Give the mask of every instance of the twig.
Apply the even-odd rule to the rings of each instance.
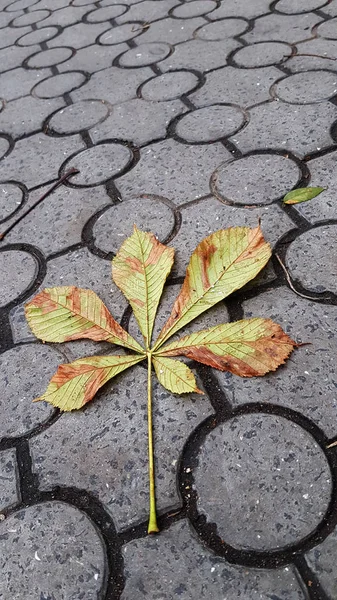
[[[52,187],[44,193],[42,197],[37,200],[29,209],[18,217],[4,232],[0,233],[0,241],[2,241],[9,232],[22,220],[34,209],[47,197],[55,190],[61,185],[71,176],[79,173],[79,170],[75,168],[72,168],[63,175],[58,181],[54,183]]]
[[[293,284],[290,277],[288,272],[284,264],[278,254],[275,254],[275,256],[279,262],[284,272],[287,281],[292,291],[302,298],[307,299],[312,301],[316,301],[318,297],[314,297],[303,294],[296,289]]]

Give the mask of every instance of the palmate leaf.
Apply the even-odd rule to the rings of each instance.
[[[296,345],[284,332],[280,326],[269,319],[255,318],[220,325],[188,335],[161,348],[156,358],[182,355],[221,370],[226,370],[243,377],[261,376],[283,364]]]
[[[174,259],[174,250],[165,246],[158,241],[153,234],[142,232],[135,225],[133,234],[125,240],[112,263],[112,274],[114,282],[119,287],[130,303],[145,341],[145,345],[149,349],[155,317],[166,279],[172,267]]]
[[[194,375],[190,368],[182,362],[161,356],[153,356],[153,364],[158,380],[165,388],[174,393],[188,393],[195,392],[203,395],[203,392],[198,389]]]
[[[237,227],[218,231],[204,239],[197,247],[191,257],[182,288],[174,304],[171,315],[162,330],[152,350],[157,350],[167,339],[202,313],[207,310],[255,277],[266,264],[271,255],[271,249],[269,244],[265,242],[259,225],[255,230],[247,227]]]
[[[25,312],[28,323],[34,334],[40,339],[47,342],[64,342],[81,339],[90,339],[94,341],[105,341],[123,346],[138,352],[144,352],[141,346],[117,323],[101,300],[93,291],[72,286],[61,286],[63,287],[46,288],[25,305]]]
[[[61,364],[55,374],[52,378],[44,394],[34,401],[46,401],[63,411],[70,411],[81,408],[92,399],[100,387],[121,372],[145,359],[145,355],[130,355],[122,356],[113,355],[109,356],[94,356],[77,360],[68,364]]]

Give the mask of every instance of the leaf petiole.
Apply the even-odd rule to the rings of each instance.
[[[148,445],[149,467],[149,492],[150,496],[149,505],[149,512],[148,533],[156,533],[160,531],[157,524],[156,508],[155,489],[154,455],[153,440],[152,406],[152,375],[151,371],[152,367],[152,356],[151,352],[147,352],[148,366],[148,399],[147,406],[148,428]]]

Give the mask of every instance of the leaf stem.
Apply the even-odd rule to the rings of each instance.
[[[152,375],[151,371],[152,367],[152,356],[151,352],[147,352],[148,364],[148,399],[147,406],[148,428],[148,446],[149,468],[149,482],[150,504],[149,506],[150,510],[149,514],[148,531],[149,534],[159,532],[159,529],[157,525],[156,509],[155,490],[154,456],[153,441],[152,407]]]

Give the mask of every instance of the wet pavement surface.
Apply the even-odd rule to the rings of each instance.
[[[311,0],[144,0],[136,3],[131,0],[0,0],[0,234],[0,351],[0,597],[4,600],[256,600],[337,600],[337,447],[326,448],[337,439],[336,327],[337,323],[337,1]],[[166,287],[156,329],[164,323],[182,280],[190,253],[203,238],[217,229],[240,225],[256,226],[260,218],[264,234],[275,250],[269,265],[254,282],[198,319],[199,327],[252,316],[271,317],[296,341],[305,342],[277,372],[262,378],[246,379],[191,363],[205,396],[177,397],[154,383],[154,419],[160,535],[147,537],[148,489],[146,403],[146,372],[140,365],[108,384],[84,411],[62,415],[49,405],[30,401],[43,392],[58,364],[87,355],[113,352],[108,343],[78,342],[46,345],[36,341],[25,322],[23,306],[40,289],[64,284],[94,289],[121,323],[135,335],[135,322],[127,303],[111,279],[111,259],[135,223],[176,249],[176,264]],[[281,202],[286,191],[308,185],[328,187],[322,195],[303,205],[287,206]],[[35,203],[72,167],[80,170],[35,207]]]

